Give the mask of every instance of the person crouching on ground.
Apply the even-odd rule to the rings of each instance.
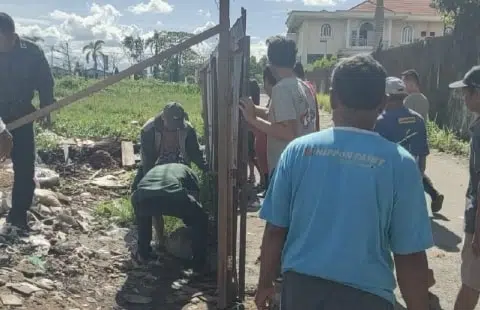
[[[202,171],[206,172],[208,168],[198,141],[196,132],[192,125],[188,122],[188,116],[180,103],[172,102],[166,105],[160,114],[146,122],[141,131],[141,164],[138,169],[137,174],[132,185],[132,193],[140,181],[154,166],[170,163],[182,163],[190,166],[191,162],[195,163]]]
[[[191,227],[191,235],[193,258],[193,269],[197,272],[203,272],[206,267],[206,254],[208,242],[208,216],[199,201],[199,179],[192,169],[183,164],[170,163],[168,164],[158,165],[149,170],[139,183],[131,198],[132,203],[137,221],[138,235],[138,249],[133,258],[139,263],[145,263],[154,256],[151,245],[152,237],[152,218],[160,219],[164,216],[171,216],[181,219],[187,227]],[[163,236],[163,220],[156,227],[157,236],[162,244]]]

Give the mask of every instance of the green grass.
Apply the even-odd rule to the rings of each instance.
[[[317,93],[317,99],[318,103],[322,110],[331,113],[330,98],[328,94]]]
[[[52,129],[56,134],[67,137],[96,139],[104,137],[119,137],[131,140],[137,140],[142,126],[148,119],[158,114],[169,101],[176,101],[182,104],[189,115],[189,119],[200,135],[203,133],[203,124],[201,114],[202,107],[199,86],[182,84],[166,83],[151,79],[134,81],[130,80],[125,80],[118,83],[56,112],[52,116],[53,124]],[[89,86],[92,82],[77,78],[64,78],[56,81],[55,96],[59,99],[72,94]],[[48,146],[50,141],[43,143],[44,137],[40,135],[40,148],[44,145]]]
[[[52,130],[45,130],[37,126],[37,148],[42,149],[52,149],[58,147],[58,135],[68,138],[82,138],[95,140],[105,137],[117,137],[134,141],[138,141],[141,128],[146,121],[159,113],[168,102],[175,101],[182,104],[189,116],[190,121],[196,130],[200,138],[203,134],[203,122],[201,114],[202,108],[200,90],[197,85],[166,83],[151,79],[144,80],[124,80],[104,90],[72,104],[52,114]],[[133,221],[134,216],[129,197],[123,197],[118,199],[101,202],[95,207],[95,214],[123,226],[129,225]],[[86,88],[96,81],[73,78],[56,79],[55,94],[56,98],[60,99]],[[212,206],[211,189],[211,182],[197,170],[202,179],[201,190],[201,197],[205,207],[210,210]],[[165,232],[170,232],[181,225],[181,221],[170,217],[166,217],[165,224]]]
[[[440,151],[457,155],[462,155],[467,156],[469,153],[469,146],[467,142],[457,137],[453,131],[448,129],[443,129],[439,127],[436,123],[432,121],[427,121],[427,127],[429,143],[430,147],[436,149]],[[330,99],[328,94],[321,94],[317,94],[317,99],[320,106],[324,111],[331,113]]]
[[[457,137],[453,131],[448,129],[443,129],[439,127],[436,123],[432,121],[428,121],[427,125],[427,129],[429,142],[430,147],[436,149],[440,151],[457,155],[461,155],[468,156],[469,152],[469,143]]]
[[[127,226],[134,221],[134,213],[129,199],[127,197],[99,203],[95,209],[94,214],[98,217],[102,218],[106,218],[110,221],[120,226]],[[182,221],[173,217],[166,216],[164,217],[165,233],[167,234],[172,232],[178,228],[182,226]]]

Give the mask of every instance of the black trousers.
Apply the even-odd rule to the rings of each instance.
[[[427,192],[429,196],[430,196],[432,200],[435,200],[439,195],[438,191],[434,188],[433,184],[430,178],[424,174],[423,177],[423,184],[425,192]]]
[[[140,254],[146,255],[151,251],[152,231],[152,216],[170,216],[178,218],[182,220],[186,226],[191,228],[192,232],[192,242],[193,262],[194,268],[203,268],[206,262],[208,239],[208,215],[197,201],[185,191],[185,194],[174,195],[144,199],[139,199],[137,192],[132,195],[132,202],[135,210],[138,229],[138,247]]]
[[[19,128],[12,130],[13,146],[11,156],[14,174],[14,179],[12,193],[12,206],[8,218],[11,223],[26,223],[27,210],[31,207],[33,201],[35,186],[34,178],[35,174],[35,158],[36,154],[35,149],[34,130],[33,123],[30,123]]]
[[[387,300],[378,296],[358,289],[320,278],[300,274],[293,272],[286,272],[283,276],[282,284],[281,303],[281,310],[378,310],[394,310],[394,305]]]

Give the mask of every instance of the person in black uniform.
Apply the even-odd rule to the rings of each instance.
[[[41,108],[53,103],[54,99],[53,94],[54,82],[49,65],[42,50],[33,43],[22,39],[16,34],[14,20],[7,14],[0,11],[0,116],[6,124],[11,122],[35,111],[32,101],[35,89],[39,94]],[[11,131],[13,143],[11,154],[14,173],[14,180],[12,194],[12,207],[7,217],[7,223],[22,229],[28,229],[27,220],[27,210],[31,207],[35,187],[34,178],[35,152],[34,131],[33,122]]]

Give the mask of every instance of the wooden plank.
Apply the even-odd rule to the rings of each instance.
[[[239,249],[239,277],[238,282],[239,286],[238,290],[240,300],[245,301],[245,275],[246,253],[247,212],[248,200],[245,188],[248,182],[247,178],[248,160],[248,125],[243,117],[240,118],[240,127],[239,131],[240,135],[239,139],[240,143],[239,150],[239,162],[243,163],[239,169],[239,185],[240,191],[239,206],[240,210]],[[242,76],[243,74],[242,95],[247,97],[249,93],[249,72],[250,50],[250,36],[245,36],[242,41],[244,59]]]
[[[218,86],[218,129],[218,146],[218,166],[218,262],[217,272],[218,302],[217,307],[220,309],[226,309],[229,305],[229,294],[231,283],[231,278],[230,278],[232,258],[229,252],[230,242],[229,237],[228,210],[231,205],[229,197],[231,184],[229,175],[230,169],[230,160],[229,125],[229,112],[228,105],[231,100],[230,65],[230,35],[229,0],[220,0],[219,7],[219,15],[221,31],[219,36],[217,76]]]
[[[135,166],[135,157],[133,143],[130,141],[122,141],[121,144],[121,148],[122,166],[125,167],[130,168]]]
[[[115,75],[113,75],[90,86],[74,94],[57,101],[57,102],[18,119],[7,125],[8,130],[12,130],[46,116],[52,112],[104,89],[132,75],[156,64],[163,60],[205,40],[219,33],[222,28],[219,24],[209,29],[182,42],[162,52],[128,68]]]

